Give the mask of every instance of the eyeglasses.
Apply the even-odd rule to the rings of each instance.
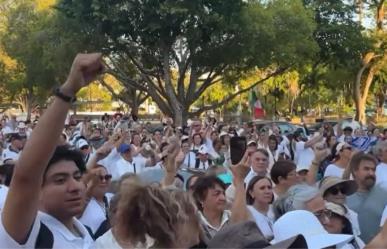
[[[352,149],[352,147],[343,147],[342,150],[345,150],[346,149],[351,151]]]
[[[330,219],[332,216],[332,212],[330,210],[324,209],[316,212],[314,212],[314,214],[319,220],[321,220]]]
[[[338,186],[336,187],[331,188],[327,191],[330,193],[334,195],[337,195],[339,192],[343,194],[344,195],[348,194],[347,193],[347,189],[342,186]]]
[[[101,174],[100,179],[102,181],[106,180],[104,181],[109,181],[112,177],[112,175],[110,174],[109,174],[102,176]]]
[[[89,146],[84,146],[79,149],[81,150],[85,150],[89,149]]]

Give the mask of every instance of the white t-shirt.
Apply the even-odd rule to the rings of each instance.
[[[19,156],[19,152],[17,152],[10,148],[10,146],[4,150],[2,154],[2,159],[4,164],[7,160],[11,160],[15,161],[18,160]]]
[[[338,166],[334,164],[329,164],[331,165],[328,165],[324,173],[324,177],[331,176],[333,176],[341,178],[343,177],[343,172],[344,174],[345,169]]]
[[[121,249],[121,246],[119,245],[112,232],[110,228],[104,235],[103,235],[96,240],[95,244],[95,248],[98,249]]]
[[[0,183],[0,214],[4,206],[8,192],[8,187],[4,185],[1,185]]]
[[[301,141],[297,142],[296,141],[295,152],[295,162],[297,166],[297,169],[309,169],[314,158],[314,153],[312,149],[310,147],[306,148],[305,147],[305,142]]]
[[[35,248],[36,241],[39,234],[39,231],[41,226],[41,222],[46,225],[48,229],[52,232],[53,236],[53,248],[60,248],[66,249],[75,248],[79,249],[80,248],[85,249],[93,247],[94,242],[85,227],[75,218],[73,218],[74,227],[78,230],[81,235],[80,237],[76,236],[69,230],[59,221],[55,218],[43,212],[38,212],[38,213],[34,222],[28,238],[25,244],[21,245],[12,238],[6,231],[1,221],[0,224],[0,248]]]
[[[115,168],[114,167],[117,162],[117,161],[121,159],[121,157],[116,148],[113,148],[109,155],[105,158],[99,161],[98,160],[98,164],[102,165],[107,169],[109,173],[111,172],[111,168]]]
[[[254,220],[262,233],[266,239],[270,240],[274,237],[273,230],[273,225],[275,220],[275,216],[271,206],[270,207],[268,212],[267,215],[263,214],[250,205],[247,206],[247,207]]]
[[[144,161],[136,157],[135,158],[134,157],[132,162],[130,162],[121,157],[116,163],[114,167],[110,167],[108,170],[109,172],[112,176],[112,181],[116,181],[120,179],[121,176],[127,173],[132,173],[136,174],[140,173],[144,170],[145,166],[145,165]]]
[[[376,183],[387,182],[387,164],[382,162],[377,165],[375,174],[376,176]]]
[[[196,156],[194,152],[190,151],[185,155],[185,156],[184,160],[182,164],[182,167],[185,168],[194,168],[195,166],[196,160]]]
[[[105,203],[103,205],[97,202],[96,198],[91,198],[79,220],[81,223],[87,226],[92,230],[93,234],[97,231],[101,224],[103,222],[106,220],[108,209],[110,207],[104,205]],[[107,199],[107,203],[109,204],[111,199],[114,195],[110,193],[106,193],[105,195]]]
[[[103,235],[96,240],[94,248],[98,249],[119,249],[123,248],[119,245],[112,232],[110,228],[104,235]],[[135,248],[133,249],[140,249],[153,248],[154,243],[154,239],[153,239],[147,235],[145,235],[146,242],[144,243],[139,243],[133,247]]]

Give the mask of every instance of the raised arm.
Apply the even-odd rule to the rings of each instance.
[[[250,214],[247,208],[246,195],[246,191],[245,187],[244,180],[248,173],[249,173],[250,169],[248,162],[249,162],[249,158],[246,154],[239,164],[230,166],[230,169],[232,173],[233,177],[233,184],[235,187],[235,197],[232,205],[231,212],[231,223],[237,223],[249,220],[250,218]]]
[[[53,102],[40,119],[37,125],[33,131],[30,138],[26,144],[15,167],[14,175],[10,187],[1,218],[4,227],[10,236],[16,241],[21,244],[25,243],[37,213],[39,202],[39,196],[43,180],[43,176],[47,165],[56,147],[60,135],[63,129],[66,116],[71,104],[56,96]],[[91,82],[103,69],[103,65],[101,59],[101,54],[78,54],[74,60],[70,73],[66,82],[60,89],[61,93],[68,96],[75,96],[79,89]]]
[[[318,136],[314,137],[306,142],[305,141],[304,147],[307,148],[314,146],[316,143],[320,142],[323,138],[323,132],[320,128],[320,132]]]

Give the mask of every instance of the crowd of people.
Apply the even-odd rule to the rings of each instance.
[[[176,127],[171,118],[164,118],[162,128],[123,114],[104,115],[98,123],[93,123],[87,118],[78,122],[69,119],[68,112],[77,92],[101,74],[104,69],[100,54],[79,54],[75,59],[66,82],[55,91],[55,97],[39,120],[32,122],[18,122],[16,117],[2,120],[2,148],[0,174],[0,248],[357,248],[387,248],[387,129],[380,130],[371,125],[366,128],[358,126],[354,120],[345,120],[334,127],[327,124],[311,136],[299,130],[292,133],[282,132],[275,124],[258,130],[254,123],[236,124],[221,124],[212,118],[191,120],[185,127]],[[233,137],[245,137],[246,149],[241,160],[232,164],[231,142]]]

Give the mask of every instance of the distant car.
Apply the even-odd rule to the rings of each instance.
[[[259,131],[264,128],[267,129],[271,128],[274,123],[280,130],[281,134],[288,135],[286,134],[291,134],[298,130],[302,131],[303,135],[307,137],[309,134],[308,130],[303,126],[299,125],[297,125],[284,121],[280,121],[262,120],[258,120],[254,121],[254,125],[255,124],[258,131]]]
[[[338,121],[322,121],[324,122],[319,122],[312,125],[308,126],[308,130],[312,135],[315,131],[316,132],[321,128],[323,124],[327,123],[333,127],[337,124],[338,124]]]

